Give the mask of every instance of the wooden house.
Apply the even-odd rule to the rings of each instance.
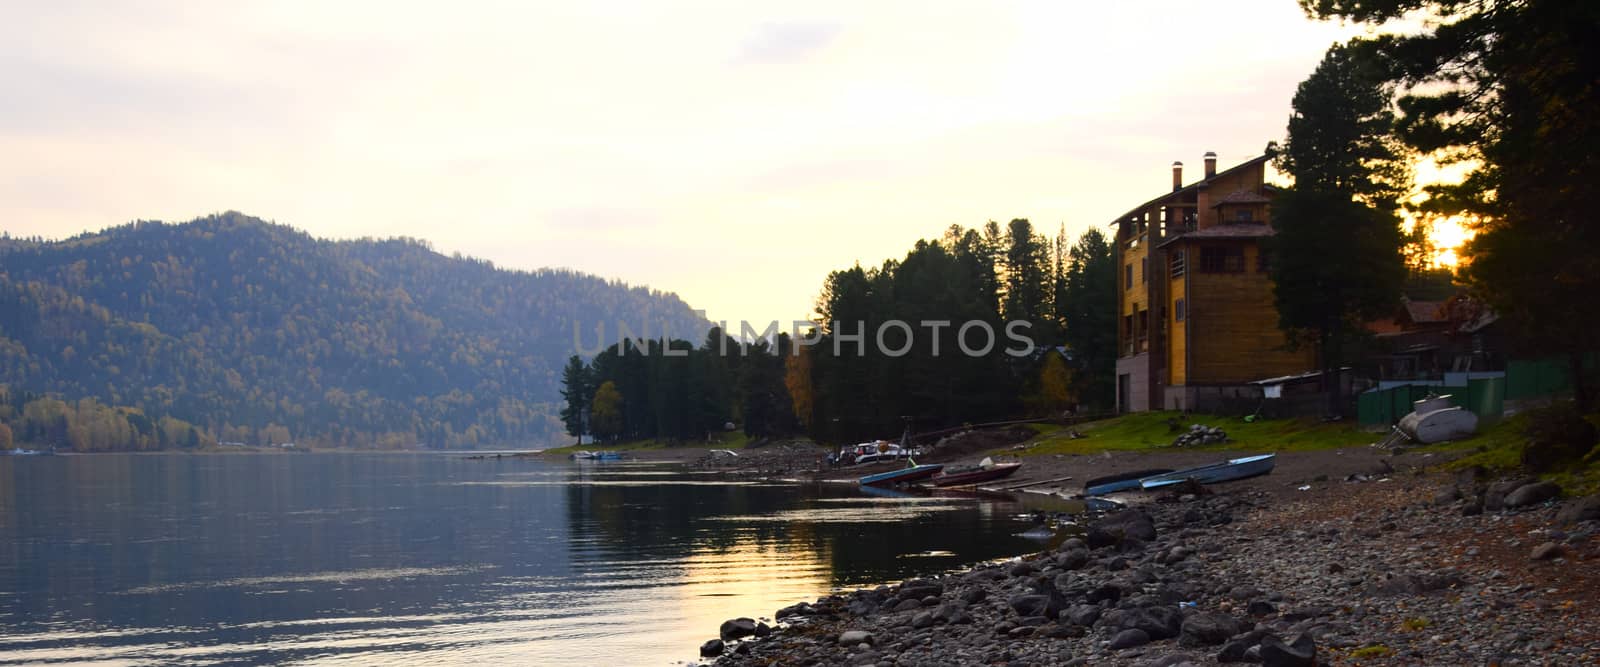
[[[1307,372],[1317,367],[1314,349],[1290,350],[1280,329],[1261,240],[1274,234],[1268,216],[1274,189],[1265,182],[1266,155],[1218,172],[1215,153],[1206,153],[1204,178],[1184,186],[1181,161],[1173,164],[1171,190],[1137,206],[1116,219],[1115,253],[1119,267],[1117,405],[1121,412],[1163,409],[1215,411],[1243,405],[1261,398],[1261,388],[1252,381]]]

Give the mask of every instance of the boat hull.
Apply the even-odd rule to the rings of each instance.
[[[883,486],[918,481],[932,477],[942,471],[944,465],[938,464],[925,464],[861,477],[858,481],[861,486]]]
[[[1266,474],[1272,471],[1275,466],[1275,454],[1267,454],[1230,460],[1222,463],[1163,474],[1144,478],[1138,481],[1143,489],[1156,489],[1192,480],[1201,484],[1211,484],[1237,480]]]
[[[1140,479],[1175,472],[1171,469],[1163,468],[1141,470],[1089,479],[1085,484],[1083,494],[1087,496],[1103,495],[1116,492],[1141,489]]]
[[[993,468],[950,474],[942,474],[932,477],[930,481],[934,486],[939,487],[970,485],[1007,477],[1016,472],[1023,465],[1020,463],[996,464]]]

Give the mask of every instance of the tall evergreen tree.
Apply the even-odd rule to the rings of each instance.
[[[569,435],[576,437],[584,434],[585,422],[588,407],[593,395],[592,372],[579,356],[573,354],[563,370],[561,394],[565,403],[559,414]]]
[[[1098,228],[1090,228],[1082,234],[1068,252],[1063,289],[1063,313],[1064,339],[1081,371],[1074,376],[1075,389],[1081,403],[1093,409],[1109,409],[1114,404],[1117,312],[1116,269],[1113,249],[1104,234]]]
[[[1268,147],[1281,169],[1295,178],[1294,188],[1275,199],[1271,217],[1276,235],[1267,241],[1279,325],[1293,340],[1317,345],[1331,415],[1342,414],[1338,375],[1344,345],[1358,336],[1365,322],[1394,311],[1406,276],[1397,211],[1399,196],[1406,191],[1405,170],[1388,136],[1393,122],[1382,75],[1367,48],[1336,45],[1328,50],[1319,67],[1297,88],[1285,145]]]
[[[1600,291],[1600,225],[1594,225],[1592,208],[1600,193],[1600,85],[1600,3],[1572,1],[1454,0],[1426,3],[1415,0],[1302,0],[1302,5],[1315,16],[1344,18],[1376,24],[1420,11],[1432,14],[1419,32],[1374,40],[1389,61],[1393,79],[1402,85],[1400,137],[1418,151],[1449,161],[1469,161],[1477,166],[1462,183],[1430,186],[1426,210],[1440,215],[1459,214],[1478,222],[1478,235],[1468,247],[1469,282],[1517,332],[1528,350],[1564,352],[1572,369],[1578,401],[1586,408],[1594,407],[1593,379],[1584,372],[1583,358],[1600,350],[1600,310],[1579,307]]]

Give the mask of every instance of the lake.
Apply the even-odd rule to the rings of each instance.
[[[554,665],[663,665],[696,659],[697,649],[728,617],[769,616],[778,608],[836,590],[904,579],[1037,550],[1040,545],[1017,535],[1032,526],[1020,502],[966,497],[880,497],[865,495],[851,485],[733,481],[671,465],[634,463],[568,464],[519,459],[475,460],[440,454],[105,455],[0,458],[0,664],[59,662],[155,663],[452,664],[473,662]]]

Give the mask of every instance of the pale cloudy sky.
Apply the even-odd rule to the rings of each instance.
[[[334,238],[405,235],[511,267],[564,266],[676,292],[717,319],[789,320],[807,315],[828,270],[901,256],[917,238],[937,236],[946,226],[1025,217],[1052,233],[1063,222],[1071,235],[1100,224],[1167,187],[1175,158],[1198,174],[1202,152],[1216,150],[1225,166],[1250,157],[1283,134],[1291,95],[1329,45],[1353,29],[1307,20],[1293,0],[1138,2],[636,2],[335,2],[7,2],[0,32],[0,226],[13,235],[66,236],[138,219],[180,221],[231,208]]]

